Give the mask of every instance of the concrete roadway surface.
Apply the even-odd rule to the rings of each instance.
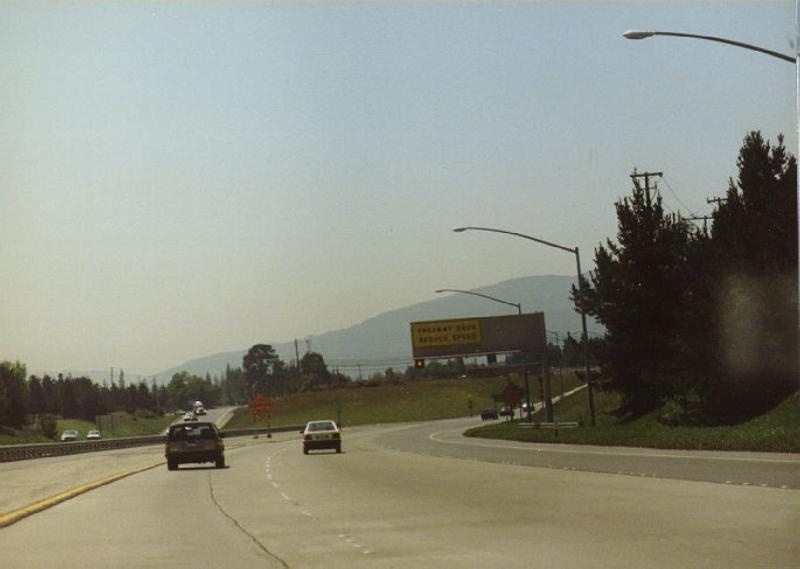
[[[685,453],[630,449],[587,449],[583,465],[571,448],[558,445],[524,445],[461,438],[458,433],[478,421],[472,419],[344,429],[342,455],[324,451],[303,456],[299,433],[274,434],[272,439],[228,438],[227,468],[218,470],[205,465],[186,465],[170,473],[164,464],[82,494],[0,530],[3,569],[50,567],[65,569],[92,567],[137,568],[195,566],[245,568],[437,568],[486,566],[579,568],[706,567],[800,567],[800,543],[797,538],[800,502],[796,476],[782,487],[761,487],[771,470],[799,469],[799,455],[750,455],[746,453]],[[690,473],[720,471],[711,483],[630,468],[674,462]],[[26,468],[12,470],[0,464],[1,495],[18,486]],[[140,461],[157,460],[161,449],[141,449]],[[744,464],[749,484],[727,482],[738,477],[736,464]],[[108,452],[106,471],[119,461],[119,454]],[[611,462],[624,474],[600,472]],[[63,473],[76,467],[72,462],[61,462]],[[548,464],[526,465],[546,455]],[[98,478],[107,473],[96,463]],[[29,469],[52,468],[39,464]]]

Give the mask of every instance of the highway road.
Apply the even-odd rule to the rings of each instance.
[[[303,568],[526,567],[800,567],[800,544],[796,536],[800,513],[799,456],[738,453],[688,453],[634,449],[585,449],[555,445],[519,445],[507,442],[465,439],[458,434],[477,420],[458,420],[351,428],[344,431],[344,452],[302,454],[299,433],[280,433],[270,439],[228,438],[228,469],[186,465],[171,473],[162,464],[77,496],[0,530],[3,568],[168,567]],[[87,469],[78,465],[85,457],[65,457],[0,465],[1,505],[20,503],[4,495],[21,491],[29,501],[48,473],[83,471],[77,486],[93,472],[98,479],[116,471],[159,463],[161,448],[148,447],[135,454],[107,452]]]

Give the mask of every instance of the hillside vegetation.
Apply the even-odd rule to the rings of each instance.
[[[105,416],[101,430],[104,438],[153,435],[161,433],[176,417],[168,415],[160,416],[152,413],[140,411],[134,414],[123,412],[118,412]],[[13,429],[0,427],[0,445],[19,444],[51,443],[56,442],[32,429]],[[88,431],[97,429],[97,425],[93,422],[77,419],[58,419],[56,423],[58,436],[63,430],[74,429],[79,432],[79,440],[84,440]]]
[[[461,379],[423,380],[372,383],[366,382],[353,384],[362,386],[325,391],[310,392],[292,395],[274,401],[271,417],[271,426],[300,425],[310,420],[326,418],[338,420],[345,426],[440,419],[466,416],[470,414],[468,403],[472,399],[472,413],[477,414],[484,408],[500,406],[493,398],[500,395],[508,380],[504,378],[465,378]],[[254,419],[247,408],[239,410],[227,426],[231,428],[265,427],[267,419]],[[540,398],[537,378],[531,377],[529,382],[533,401]],[[577,379],[571,374],[565,377],[565,389],[578,385]],[[513,382],[524,388],[524,381],[515,378]]]
[[[563,443],[699,450],[733,450],[779,452],[800,452],[800,392],[796,392],[771,411],[738,425],[706,427],[668,426],[658,422],[665,410],[648,414],[629,421],[622,421],[616,418],[621,399],[617,394],[600,392],[595,394],[597,414],[597,426],[593,428],[563,428],[558,430],[538,428],[522,427],[517,423],[495,423],[486,427],[469,430],[467,436],[534,442]],[[576,421],[583,423],[588,414],[588,398],[585,390],[555,405],[558,419],[563,422]],[[534,415],[534,421],[544,421],[543,412]]]
[[[779,452],[800,452],[800,392],[795,393],[769,412],[739,425],[708,427],[668,426],[658,421],[669,412],[666,408],[630,421],[618,418],[620,396],[607,392],[596,392],[597,427],[587,427],[588,403],[585,389],[555,404],[556,415],[561,422],[576,421],[582,425],[577,428],[562,428],[558,430],[521,426],[519,421],[492,421],[468,432],[468,436],[539,442],[708,450],[737,450]],[[326,418],[337,420],[344,426],[442,419],[478,415],[483,408],[499,408],[498,398],[509,379],[498,377],[363,383],[356,387],[296,394],[274,401],[269,423],[273,427],[301,425],[310,420]],[[143,414],[114,413],[114,429],[116,436],[150,435],[159,433],[175,418],[167,415],[160,417]],[[0,444],[15,444],[53,441],[29,432],[0,428]],[[268,419],[253,419],[248,408],[240,408],[225,428],[266,428]],[[574,375],[565,373],[562,377],[555,373],[552,381],[554,397],[560,395],[562,378],[566,392],[581,384]],[[83,438],[88,430],[95,428],[94,423],[77,420],[58,420],[58,430],[77,429]],[[532,400],[541,401],[538,378],[531,376],[530,383]],[[534,422],[546,420],[541,410],[534,415]],[[514,376],[514,383],[524,388],[522,379]],[[104,437],[113,435],[104,425]],[[472,399],[472,410],[467,404]]]
[[[518,421],[495,421],[469,432],[469,436],[525,441],[706,450],[741,450],[779,452],[800,452],[800,393],[795,393],[776,408],[743,424],[728,426],[704,427],[667,426],[659,421],[664,409],[627,422],[618,418],[619,396],[612,393],[596,392],[597,426],[555,430],[521,427]],[[345,426],[440,419],[476,415],[484,408],[499,408],[493,397],[501,392],[508,379],[502,378],[480,379],[479,378],[401,382],[294,395],[275,401],[271,418],[271,427],[301,425],[309,420],[326,418],[338,420]],[[583,425],[588,423],[588,394],[584,390],[554,405],[559,421],[575,421]],[[227,428],[267,427],[267,419],[254,419],[246,407],[238,411]],[[581,384],[573,375],[564,374],[565,392]],[[540,401],[538,379],[532,376],[530,383],[533,400]],[[553,395],[560,394],[560,376],[553,377]],[[545,421],[544,412],[534,414],[534,421]],[[473,404],[471,413],[467,403],[471,396]],[[515,377],[515,383],[523,388],[523,382]]]

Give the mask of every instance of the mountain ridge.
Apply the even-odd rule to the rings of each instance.
[[[449,293],[444,296],[381,313],[352,326],[302,338],[301,342],[309,341],[311,350],[322,354],[329,367],[352,377],[358,377],[393,367],[400,372],[412,363],[410,329],[410,322],[465,317],[495,316],[516,313],[516,308],[470,294]],[[581,329],[580,316],[569,298],[570,287],[576,283],[576,278],[558,275],[541,275],[516,278],[473,289],[471,291],[522,305],[523,312],[544,312],[546,327],[551,334],[548,341],[563,340],[568,332],[579,339]],[[178,366],[162,371],[154,376],[159,384],[168,382],[173,374],[184,371],[201,376],[208,374],[215,376],[224,374],[226,367],[239,368],[249,346],[242,350],[223,352],[189,360]],[[295,360],[295,342],[253,341],[272,345],[283,361]],[[602,325],[587,317],[587,326],[590,336],[602,332]]]

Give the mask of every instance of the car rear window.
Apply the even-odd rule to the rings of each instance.
[[[208,440],[217,438],[215,430],[212,425],[181,425],[181,426],[170,428],[169,439],[174,440],[203,439]]]
[[[316,422],[308,424],[308,430],[312,432],[318,431],[337,430],[333,422]]]

